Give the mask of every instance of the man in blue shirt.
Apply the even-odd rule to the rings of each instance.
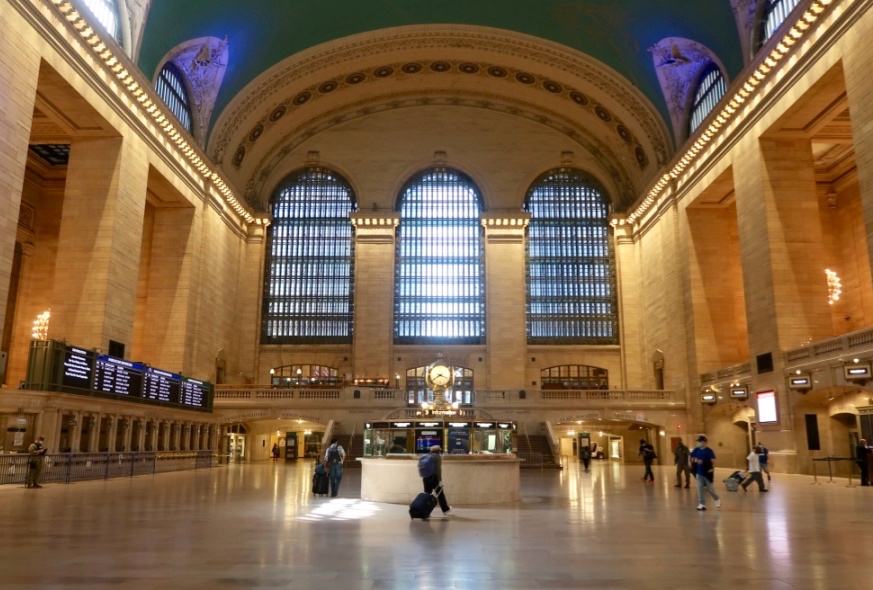
[[[716,457],[714,451],[707,446],[708,442],[706,436],[700,435],[697,439],[697,447],[690,453],[692,471],[694,474],[697,482],[698,496],[698,502],[697,510],[701,511],[706,510],[704,490],[708,490],[715,502],[717,508],[721,508],[721,502],[719,497],[715,491],[713,483],[714,477],[714,465]]]
[[[771,480],[770,476],[769,463],[768,459],[769,451],[762,443],[758,443],[757,448],[757,452],[759,456],[759,462],[760,468],[762,473],[766,473],[768,482]]]

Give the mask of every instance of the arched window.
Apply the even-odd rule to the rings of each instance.
[[[727,91],[727,83],[721,71],[715,63],[710,62],[700,76],[690,111],[689,134],[693,133],[706,118]]]
[[[88,10],[104,29],[118,42],[122,43],[122,31],[117,0],[83,0],[84,4]]]
[[[760,41],[760,45],[765,44],[782,24],[793,10],[800,2],[800,0],[764,0],[764,8],[761,22]]]
[[[271,200],[273,219],[268,231],[264,292],[262,342],[267,343],[350,343],[352,339],[353,317],[352,279],[353,275],[353,231],[349,215],[355,208],[355,196],[347,182],[334,172],[323,168],[311,167],[293,174],[277,191]]]
[[[584,365],[562,365],[541,369],[540,382],[541,389],[585,390],[593,390],[608,389],[608,371],[603,368]]]
[[[525,208],[531,216],[528,228],[527,251],[527,318],[528,340],[529,344],[617,344],[618,338],[614,259],[608,221],[609,201],[600,185],[593,177],[579,170],[561,168],[546,173],[533,184],[526,197]]]
[[[485,342],[484,254],[480,229],[481,195],[472,180],[458,171],[442,168],[433,168],[417,175],[402,189],[398,202],[401,220],[397,232],[395,275],[395,300],[394,337],[397,344],[429,343],[478,344]]]
[[[167,62],[163,67],[157,80],[155,86],[157,92],[182,125],[190,132],[192,131],[192,118],[188,95],[185,86],[182,72],[172,62]]]

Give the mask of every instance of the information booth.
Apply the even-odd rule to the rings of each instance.
[[[442,447],[445,453],[456,455],[479,454],[513,454],[517,424],[512,421],[488,421],[438,420],[422,418],[399,421],[381,421],[365,422],[364,435],[364,457],[377,457],[395,454],[420,454],[428,452],[431,446],[438,445]]]

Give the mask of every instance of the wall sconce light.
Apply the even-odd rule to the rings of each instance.
[[[50,316],[50,310],[46,310],[46,311],[38,315],[36,319],[33,323],[32,332],[32,339],[37,340],[46,340],[48,337],[48,331]]]
[[[805,393],[813,388],[813,382],[810,374],[797,370],[795,373],[788,376],[788,385],[789,389],[803,393]]]
[[[862,361],[855,357],[850,363],[845,363],[843,366],[844,379],[849,382],[860,385],[864,385],[870,379],[873,374],[873,368],[870,361]]]
[[[701,402],[704,404],[717,404],[717,393],[713,390],[709,388],[704,388],[701,393]]]
[[[749,394],[749,390],[748,386],[737,383],[738,384],[732,384],[730,388],[730,397],[733,399],[747,399]]]

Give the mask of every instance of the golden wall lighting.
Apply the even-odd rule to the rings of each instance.
[[[828,301],[830,305],[839,300],[841,295],[842,289],[841,280],[839,276],[836,272],[826,268],[825,271],[828,289]]]
[[[36,319],[33,323],[32,332],[32,338],[35,340],[46,340],[48,337],[48,330],[50,318],[50,310],[46,310],[46,311],[38,315]]]

